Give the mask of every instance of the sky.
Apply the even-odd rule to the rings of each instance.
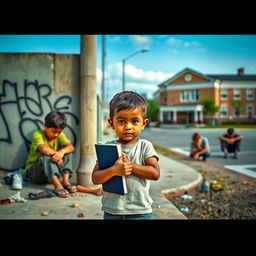
[[[158,90],[158,85],[187,67],[203,74],[236,74],[238,68],[244,68],[245,74],[256,74],[256,35],[169,35],[105,35],[106,41],[105,76],[106,92],[107,101],[111,100],[114,94],[122,90],[122,60],[135,53],[139,52],[133,56],[125,61],[126,90],[131,90],[141,93],[146,94],[148,98],[152,98],[154,92]],[[80,54],[80,35],[0,35],[0,52],[29,52],[65,54]],[[97,84],[98,94],[101,95],[102,59],[102,35],[97,35]],[[143,49],[148,49],[148,52],[140,52]]]

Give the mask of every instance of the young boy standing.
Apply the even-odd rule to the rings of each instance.
[[[76,186],[72,186],[69,181],[69,179],[73,173],[72,168],[72,152],[74,151],[74,147],[71,142],[67,138],[63,132],[66,125],[67,120],[64,114],[58,111],[52,111],[46,115],[44,127],[42,131],[37,131],[33,133],[31,146],[25,168],[28,174],[32,181],[37,184],[50,183],[54,184],[54,191],[58,197],[67,197],[69,193],[77,191]],[[58,180],[62,175],[63,181]]]
[[[100,170],[97,162],[95,166],[92,175],[92,180],[94,184],[103,184],[115,175],[120,176],[126,176],[127,185],[128,189],[128,193],[124,195],[120,195],[108,192],[104,192],[102,200],[102,209],[104,212],[104,219],[152,219],[152,200],[149,194],[150,180],[158,180],[160,176],[160,169],[158,163],[159,159],[152,144],[147,140],[137,138],[148,122],[146,118],[147,112],[147,105],[145,99],[137,93],[129,91],[125,91],[115,95],[110,103],[110,117],[108,121],[112,128],[120,139],[106,142],[106,144],[111,143],[117,144],[121,143],[123,156],[118,158],[113,166],[104,170]]]

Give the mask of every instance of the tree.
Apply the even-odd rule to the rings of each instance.
[[[160,108],[158,104],[155,100],[151,99],[147,99],[147,116],[150,122],[153,122],[158,120],[158,115],[160,111]]]
[[[215,125],[215,122],[214,115],[217,111],[218,113],[219,107],[217,106],[215,106],[215,101],[211,98],[203,98],[200,102],[203,106],[203,112],[209,114],[210,116],[210,125]]]
[[[238,100],[233,100],[231,103],[232,107],[233,105],[235,116],[238,117],[239,117],[242,111],[242,101]]]
[[[231,103],[232,107],[233,106],[235,115],[237,118],[239,123],[239,117],[242,111],[242,105],[243,105],[241,100],[233,100]]]

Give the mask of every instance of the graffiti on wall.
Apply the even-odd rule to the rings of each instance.
[[[73,144],[76,145],[78,136],[77,135],[79,120],[77,116],[77,111],[74,111],[74,99],[69,95],[61,95],[53,96],[52,89],[50,85],[44,83],[40,84],[39,80],[30,81],[26,78],[22,84],[5,79],[2,82],[0,97],[0,149],[3,153],[0,153],[0,169],[7,170],[15,169],[24,165],[32,138],[32,133],[36,130],[42,129],[44,122],[44,118],[46,114],[53,110],[64,112],[68,119],[68,123],[65,129],[65,133],[68,134]],[[15,157],[15,148],[18,161],[15,162],[21,166],[15,166],[5,159],[10,152],[10,151],[14,152],[13,157]]]

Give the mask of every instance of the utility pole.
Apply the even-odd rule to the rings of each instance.
[[[92,171],[96,161],[95,146],[94,146],[97,141],[97,97],[96,74],[96,35],[81,35],[81,39],[80,66],[80,161],[79,166],[77,170],[77,184],[88,187],[94,186],[93,185],[91,178]]]
[[[122,91],[125,91],[125,64],[126,60],[130,59],[130,58],[139,53],[141,53],[149,51],[149,49],[148,48],[144,48],[144,49],[135,52],[130,55],[122,60]]]
[[[105,91],[106,93],[105,82],[105,68],[106,50],[106,36],[104,35],[102,35],[102,76],[101,93],[101,110],[99,114],[100,115],[99,118],[101,126],[101,131],[99,139],[101,139],[101,135],[104,133],[106,124],[105,122],[106,118],[105,108],[106,106],[106,98]]]
[[[103,113],[104,113],[105,105],[105,65],[106,49],[106,36],[104,35],[102,35],[102,79],[101,96],[101,108]]]

